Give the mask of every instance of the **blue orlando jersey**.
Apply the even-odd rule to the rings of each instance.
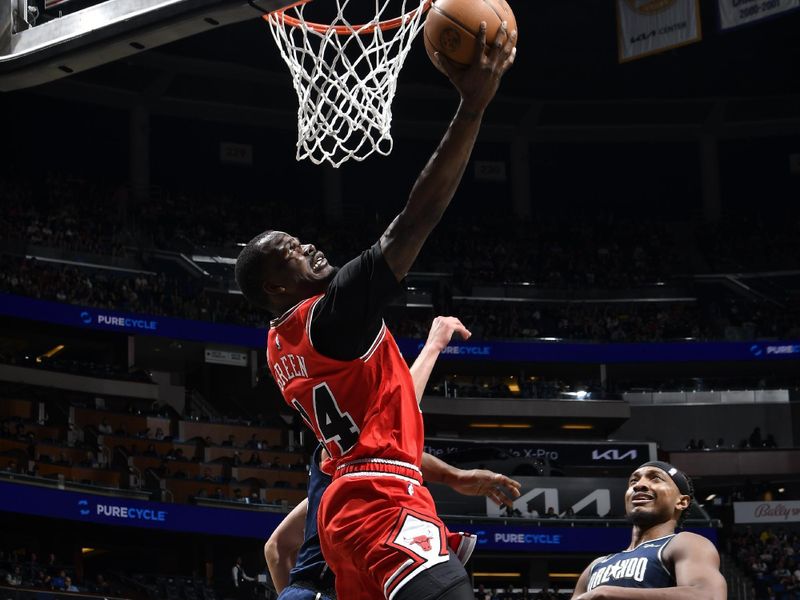
[[[308,495],[308,509],[305,524],[304,542],[299,551],[297,561],[290,573],[289,584],[302,581],[319,584],[322,588],[333,585],[333,574],[328,567],[323,557],[318,536],[317,521],[318,508],[323,494],[331,482],[331,478],[320,470],[319,465],[322,447],[320,444],[314,452],[311,461],[307,497]]]
[[[587,592],[602,585],[635,588],[663,588],[676,586],[675,577],[663,563],[662,554],[665,547],[676,535],[672,534],[664,537],[642,543],[633,549],[603,557],[594,562],[591,569],[591,574],[587,587]]]

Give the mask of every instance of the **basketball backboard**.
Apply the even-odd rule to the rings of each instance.
[[[93,5],[51,19],[35,25],[33,16],[39,11],[32,0],[0,0],[0,90],[7,91],[35,86],[126,57],[151,48],[226,25],[260,17],[263,13],[289,4],[292,0],[257,0],[258,9],[244,0],[99,0]]]

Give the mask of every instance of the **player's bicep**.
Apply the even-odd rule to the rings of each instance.
[[[727,596],[727,584],[719,569],[720,563],[718,552],[711,542],[699,536],[693,536],[683,542],[679,550],[675,551],[674,562],[674,571],[677,585],[695,587],[703,590],[711,600],[725,600]]]

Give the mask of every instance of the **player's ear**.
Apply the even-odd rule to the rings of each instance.
[[[681,495],[678,500],[675,507],[681,510],[686,510],[689,506],[691,502],[690,496],[686,495]]]
[[[282,294],[286,292],[286,288],[283,286],[277,284],[273,284],[265,281],[262,285],[262,290],[269,296],[273,296]]]

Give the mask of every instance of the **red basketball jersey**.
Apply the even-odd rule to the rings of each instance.
[[[379,458],[403,461],[419,466],[424,444],[424,426],[409,369],[401,354],[393,337],[384,324],[368,351],[356,360],[342,361],[326,357],[315,350],[311,333],[311,322],[315,305],[324,295],[319,295],[303,301],[271,324],[267,339],[267,362],[286,402],[297,410],[336,463],[343,456],[348,462],[362,458]]]

